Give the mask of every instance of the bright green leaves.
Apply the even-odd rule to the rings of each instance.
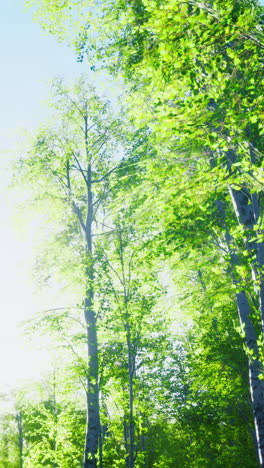
[[[263,141],[263,33],[259,9],[254,1],[216,0],[209,2],[173,0],[162,2],[151,0],[135,0],[131,2],[101,2],[84,13],[81,24],[76,25],[80,35],[76,40],[78,51],[90,60],[96,56],[102,66],[116,74],[121,73],[129,89],[128,106],[134,121],[143,133],[143,128],[151,128],[151,144],[144,143],[144,151],[135,152],[118,169],[119,180],[114,187],[115,208],[113,217],[121,229],[124,238],[116,237],[117,229],[97,243],[96,262],[101,269],[96,278],[101,300],[102,319],[100,333],[105,339],[102,348],[102,380],[107,402],[112,412],[111,399],[115,399],[124,419],[128,421],[127,377],[128,329],[131,349],[144,370],[150,397],[143,387],[143,377],[140,370],[134,380],[137,397],[135,403],[137,428],[145,435],[142,412],[148,425],[155,395],[158,402],[157,409],[166,407],[166,398],[161,396],[165,388],[173,389],[172,381],[165,374],[161,380],[151,381],[156,354],[148,345],[147,339],[153,339],[150,330],[162,326],[151,317],[159,291],[150,272],[158,258],[171,260],[178,294],[173,311],[197,318],[192,334],[189,338],[189,369],[181,382],[182,370],[174,369],[182,401],[173,408],[182,423],[175,424],[177,441],[191,439],[180,466],[211,466],[230,466],[246,458],[245,466],[255,466],[255,460],[247,454],[253,452],[252,442],[247,437],[239,444],[246,432],[245,424],[240,415],[250,418],[248,399],[246,357],[242,352],[241,338],[235,331],[238,326],[234,298],[242,290],[248,292],[252,318],[258,326],[257,306],[260,275],[252,280],[258,244],[262,241],[261,222],[249,227],[237,220],[228,197],[228,189],[248,194],[248,204],[257,199],[262,214],[263,166],[262,161]],[[62,35],[66,17],[73,24],[78,12],[71,14],[67,3],[41,2],[44,23],[54,27],[55,34]],[[40,162],[44,170],[55,163],[46,148],[52,145],[40,136],[36,145],[36,153],[46,154]],[[117,416],[109,423],[112,430],[120,440],[123,427]],[[81,181],[76,175],[75,187],[80,208],[84,214]],[[112,466],[117,455],[116,447],[110,442],[107,448],[108,464]],[[166,460],[159,456],[158,466],[175,467],[175,461],[166,453]],[[67,118],[74,120],[75,111],[69,106]],[[119,460],[124,462],[125,450],[120,445]],[[163,356],[161,342],[155,341],[155,346]],[[131,259],[133,250],[138,248],[134,264]],[[57,175],[62,166],[53,167]],[[67,157],[72,150],[68,146]]]

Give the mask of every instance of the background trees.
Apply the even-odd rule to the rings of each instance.
[[[50,198],[50,217],[59,217],[60,229],[57,234],[60,244],[54,251],[53,271],[68,271],[68,284],[79,293],[78,303],[84,303],[88,348],[88,362],[83,361],[84,334],[71,329],[69,313],[46,320],[51,329],[56,329],[58,343],[70,330],[73,341],[68,345],[78,362],[76,376],[87,378],[88,419],[84,466],[164,467],[245,466],[263,465],[263,381],[262,377],[263,347],[263,239],[262,224],[263,44],[262,10],[257,2],[229,0],[224,7],[220,1],[204,2],[173,0],[162,3],[148,0],[128,2],[103,2],[88,7],[84,2],[51,2],[44,0],[33,5],[44,26],[62,37],[75,35],[74,42],[81,60],[88,58],[91,68],[102,67],[122,76],[126,89],[125,115],[115,118],[108,104],[99,99],[83,80],[70,90],[57,81],[55,103],[58,111],[55,125],[41,129],[28,156],[21,160],[21,167],[38,198]],[[70,442],[73,451],[77,442]]]

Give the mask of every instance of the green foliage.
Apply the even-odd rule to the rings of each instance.
[[[57,403],[55,408],[53,401],[42,401],[38,405],[25,408],[24,416],[24,434],[26,447],[25,456],[25,466],[29,468],[32,467],[51,466],[80,467],[82,459],[83,437],[83,433],[85,425],[85,412],[75,404],[74,405],[69,401],[66,405]]]
[[[88,59],[91,68],[105,68],[125,80],[127,110],[137,130],[133,135],[131,122],[120,132],[120,119],[109,125],[110,115],[108,106],[93,95],[92,108],[101,115],[93,120],[96,130],[92,130],[91,147],[106,131],[110,135],[105,152],[100,152],[96,168],[98,178],[110,171],[113,177],[106,178],[96,193],[98,200],[103,196],[108,230],[98,229],[94,242],[95,296],[100,344],[100,377],[103,454],[105,466],[126,467],[133,431],[138,449],[134,467],[189,467],[230,466],[255,467],[253,426],[248,385],[247,356],[244,352],[235,303],[238,293],[246,291],[251,311],[250,317],[257,335],[260,331],[260,292],[263,281],[262,265],[258,257],[263,241],[263,160],[263,11],[255,0],[200,1],[166,0],[101,1],[92,3],[40,0],[32,3],[45,29],[74,42],[80,60]],[[65,258],[70,247],[71,276],[81,277],[88,266],[78,230],[67,208],[74,202],[81,221],[86,215],[85,187],[76,157],[82,168],[86,156],[79,124],[80,107],[87,97],[83,81],[78,87],[79,100],[65,99],[70,93],[57,82],[56,102],[61,111],[55,127],[42,129],[36,139],[31,155],[21,162],[31,182],[39,178],[38,194],[51,197],[53,206],[62,206],[64,226],[60,238]],[[256,219],[243,221],[241,214],[234,212],[234,193],[247,195],[244,211],[251,205]],[[173,306],[169,308],[158,279],[162,275],[170,277]],[[67,317],[46,323],[56,332],[71,331]],[[188,333],[179,322],[179,316],[194,320]],[[73,175],[70,192],[65,183],[70,170]],[[74,345],[80,346],[83,338],[72,333]],[[57,269],[61,261],[60,252],[54,256]],[[134,393],[133,414],[131,418],[131,387]],[[111,158],[118,143],[118,156]],[[119,166],[111,172],[116,158]],[[75,372],[83,377],[84,368]]]
[[[19,457],[18,444],[18,440],[16,424],[15,417],[13,414],[9,414],[6,412],[1,415],[0,426],[1,433],[0,442],[0,461],[1,467],[6,468],[17,468],[18,464],[17,464]]]

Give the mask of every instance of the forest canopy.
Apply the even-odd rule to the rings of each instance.
[[[120,84],[119,103],[102,98],[86,76],[69,85],[60,79],[53,83],[54,118],[51,124],[41,125],[26,153],[17,160],[15,171],[20,183],[31,186],[35,205],[49,213],[49,222],[60,226],[38,257],[39,268],[53,278],[62,278],[78,297],[75,306],[34,316],[28,326],[32,332],[52,335],[62,367],[51,370],[45,381],[31,389],[16,390],[14,410],[1,416],[0,458],[2,465],[10,467],[157,468],[264,467],[264,314],[263,145],[264,124],[263,75],[263,8],[256,0],[198,1],[169,0],[93,1],[29,0],[28,4],[42,27],[76,49],[76,59],[86,64],[90,74],[99,70],[119,78]]]

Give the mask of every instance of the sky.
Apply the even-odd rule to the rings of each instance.
[[[38,350],[25,342],[20,323],[38,311],[61,304],[60,300],[55,293],[48,298],[42,293],[37,293],[32,275],[35,253],[34,246],[35,239],[38,235],[39,219],[23,222],[24,213],[19,192],[10,188],[11,171],[10,162],[14,157],[14,152],[19,154],[18,144],[21,139],[21,129],[34,130],[40,122],[48,118],[50,110],[45,104],[49,94],[49,81],[59,74],[70,80],[77,78],[81,73],[89,71],[87,65],[77,63],[74,51],[57,42],[55,38],[43,32],[38,24],[32,21],[31,12],[25,9],[23,0],[7,0],[1,5],[0,26],[1,35],[0,46],[1,62],[0,85],[1,104],[0,121],[0,217],[1,221],[0,236],[0,359],[0,389],[8,385],[16,385],[22,380],[32,377],[37,377],[48,365],[46,353]],[[101,87],[105,79],[100,78]]]

